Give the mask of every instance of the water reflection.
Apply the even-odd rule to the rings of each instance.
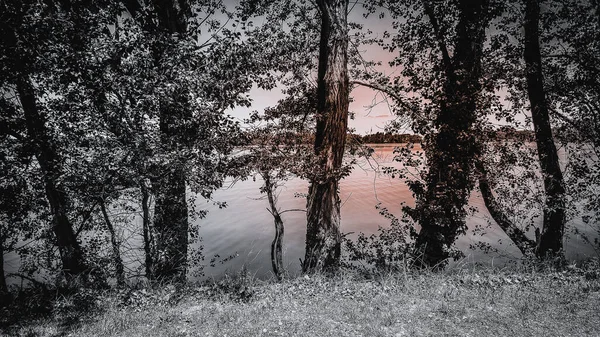
[[[228,208],[220,209],[203,201],[198,203],[198,207],[210,211],[205,219],[200,220],[200,233],[204,240],[204,255],[209,258],[216,254],[225,257],[237,253],[237,257],[225,263],[205,268],[205,274],[209,277],[218,277],[227,271],[234,272],[244,267],[257,276],[263,278],[271,276],[270,255],[270,245],[274,232],[273,221],[267,209],[267,203],[259,191],[262,181],[257,177],[256,181],[250,180],[239,182],[231,187],[217,191],[214,198],[227,202]],[[404,181],[373,171],[384,166],[399,166],[393,160],[393,144],[375,145],[374,162],[360,161],[351,174],[341,182],[342,218],[342,230],[345,234],[362,232],[366,234],[376,233],[379,226],[389,226],[389,220],[383,217],[375,207],[379,203],[396,216],[401,216],[401,202],[414,206],[414,198]],[[474,191],[469,201],[470,206],[475,206],[478,210],[467,217],[468,233],[457,241],[456,246],[467,255],[465,260],[457,262],[476,262],[499,265],[521,256],[519,251],[510,240],[496,225],[485,208],[483,201],[478,191]],[[288,269],[292,274],[300,272],[300,259],[304,257],[305,228],[306,224],[305,213],[299,212],[289,212],[282,215],[285,223],[284,260]],[[308,183],[299,179],[292,179],[281,188],[279,196],[279,206],[281,210],[305,208],[305,198],[293,196],[298,193],[307,193]],[[567,258],[580,258],[594,255],[593,249],[579,240],[574,239],[565,242]],[[486,253],[470,247],[482,242],[495,248],[498,252]],[[581,227],[581,219],[575,219],[568,224]],[[422,151],[418,145],[412,151]],[[538,217],[536,225],[540,225],[541,219]]]

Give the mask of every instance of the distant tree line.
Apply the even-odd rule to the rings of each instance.
[[[364,144],[370,144],[393,143],[421,143],[422,137],[418,135],[410,134],[399,134],[388,132],[378,132],[373,134],[362,135],[352,134],[350,137]]]
[[[513,128],[504,126],[506,127],[501,127],[496,130],[489,131],[487,136],[490,141],[511,140],[519,141],[524,142],[531,142],[535,141],[535,133],[530,130],[517,130]]]

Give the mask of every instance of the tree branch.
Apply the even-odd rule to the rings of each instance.
[[[371,83],[364,82],[356,80],[350,82],[351,85],[358,85],[366,87],[374,90],[379,91],[389,96],[395,100],[399,105],[407,109],[411,110],[412,108],[410,104],[406,103],[404,98],[398,94],[392,91],[390,88]]]
[[[451,60],[446,44],[445,44],[443,35],[440,28],[439,23],[435,15],[433,7],[429,0],[423,0],[423,4],[425,11],[426,15],[428,16],[433,28],[436,39],[441,52],[445,70],[446,74],[449,78],[452,77],[453,72],[453,68]]]

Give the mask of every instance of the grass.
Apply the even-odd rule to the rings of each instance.
[[[420,272],[381,275],[367,278],[351,272],[332,277],[319,276],[298,278],[281,282],[258,281],[248,277],[233,278],[217,283],[193,286],[177,292],[174,287],[132,291],[126,294],[113,292],[98,297],[95,311],[89,315],[79,315],[80,320],[64,325],[65,316],[59,312],[50,317],[19,323],[4,331],[9,336],[125,336],[129,337],[190,336],[600,336],[600,271],[584,272],[579,269],[547,272],[474,269],[464,270],[442,273]]]

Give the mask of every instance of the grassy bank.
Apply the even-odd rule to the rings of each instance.
[[[83,315],[75,308],[69,308],[71,299],[63,298],[52,317],[19,323],[4,331],[8,336],[144,336],[453,336],[600,336],[600,280],[598,270],[534,271],[523,271],[464,269],[459,271],[440,273],[406,273],[385,275],[368,278],[351,273],[328,278],[323,276],[303,277],[278,283],[257,281],[247,276],[206,285],[191,286],[178,292],[172,286],[158,289],[105,293],[95,298],[93,314]]]

